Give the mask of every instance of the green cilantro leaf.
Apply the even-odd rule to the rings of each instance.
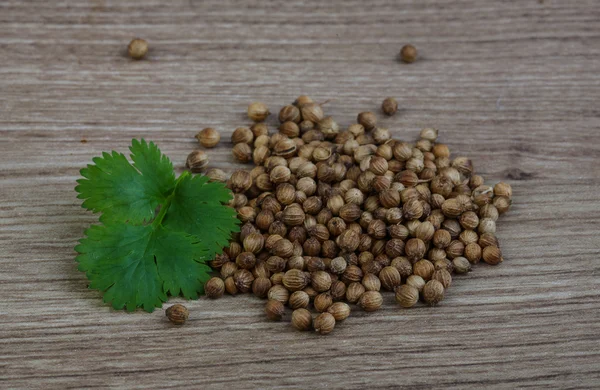
[[[213,255],[228,245],[229,232],[236,230],[237,226],[237,219],[232,217],[232,209],[227,207],[220,207],[222,200],[229,197],[229,190],[219,183],[209,182],[206,176],[192,176],[184,174],[180,179],[176,188],[172,202],[164,221],[164,226],[179,231],[185,231],[202,238],[203,242]]]
[[[110,154],[105,152],[102,156],[93,159],[94,165],[89,165],[80,171],[84,179],[77,180],[79,184],[75,189],[79,193],[78,198],[84,199],[83,207],[96,212],[102,212],[101,222],[128,221],[135,224],[149,221],[154,217],[155,209],[166,200],[175,183],[175,177],[172,164],[168,158],[162,154],[156,145],[151,142],[133,140],[131,148],[133,164],[132,166],[125,156],[114,151]]]
[[[76,189],[79,193],[79,197],[85,199],[82,207],[101,213],[101,225],[94,225],[85,231],[86,235],[74,249],[80,254],[76,258],[80,270],[85,272],[90,282],[90,287],[104,292],[104,300],[118,310],[124,307],[130,312],[139,307],[150,312],[167,300],[168,295],[181,295],[189,299],[197,299],[199,293],[203,293],[203,285],[210,277],[210,268],[204,263],[227,246],[232,232],[239,231],[235,210],[225,205],[231,198],[229,191],[221,183],[209,183],[206,177],[189,175],[186,171],[175,181],[171,161],[152,143],[134,140],[131,147],[133,166],[123,155],[113,151],[93,160],[95,164],[82,169],[81,173],[86,179],[79,180]]]

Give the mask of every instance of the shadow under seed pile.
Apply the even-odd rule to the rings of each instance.
[[[261,298],[268,298],[264,313],[272,320],[283,319],[286,305],[293,310],[290,322],[299,330],[313,329],[325,335],[350,315],[350,303],[367,311],[380,309],[383,300],[380,290],[394,291],[400,307],[411,307],[421,300],[430,305],[439,303],[452,282],[452,273],[466,273],[481,260],[493,266],[503,261],[495,231],[497,218],[510,208],[512,191],[510,185],[501,182],[492,187],[484,184],[482,177],[474,174],[471,160],[465,157],[450,158],[449,147],[437,142],[437,130],[428,128],[421,131],[419,140],[414,144],[392,139],[389,130],[378,126],[376,114],[369,112],[359,113],[356,122],[343,132],[331,117],[325,117],[321,105],[302,95],[294,103],[281,108],[279,132],[270,135],[266,124],[258,122],[250,128],[240,127],[232,134],[233,156],[239,161],[256,165],[250,170],[236,170],[228,180],[223,171],[215,169],[205,172],[214,180],[225,181],[235,195],[231,203],[243,224],[241,231],[228,248],[210,264],[221,275],[208,281],[204,289],[209,297],[216,298],[224,294],[252,293]],[[263,103],[254,103],[249,108],[250,119],[263,121],[270,113]],[[398,107],[388,97],[381,108],[386,115],[393,115]],[[192,159],[187,162],[191,169],[205,170],[207,159]],[[310,309],[319,313],[314,319]]]

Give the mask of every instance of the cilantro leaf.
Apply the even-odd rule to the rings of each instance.
[[[166,200],[166,197],[175,184],[175,177],[172,164],[168,158],[161,154],[157,146],[151,142],[133,140],[130,148],[134,165],[131,165],[125,156],[114,151],[93,159],[94,165],[89,165],[80,171],[84,179],[77,180],[79,184],[75,189],[79,193],[78,198],[85,199],[82,206],[95,212],[102,212],[101,222],[127,221],[137,224],[149,221],[154,217],[155,209]]]
[[[235,210],[225,205],[232,196],[222,183],[209,183],[205,176],[193,176],[185,171],[176,181],[171,161],[151,142],[133,140],[130,148],[133,165],[123,155],[113,151],[92,160],[96,163],[80,170],[83,177],[76,188],[79,198],[84,199],[82,207],[101,213],[100,224],[91,226],[75,248],[80,270],[86,272],[91,288],[103,291],[105,301],[117,309],[125,308],[130,312],[139,307],[150,312],[167,300],[168,295],[181,295],[189,299],[197,299],[199,293],[203,293],[203,285],[210,277],[210,268],[204,263],[227,246],[232,232],[239,231]]]
[[[115,309],[127,308],[130,312],[140,305],[145,311],[151,311],[167,300],[167,293],[177,296],[181,293],[187,298],[197,299],[198,293],[203,291],[203,283],[209,279],[210,268],[201,262],[206,251],[202,244],[194,237],[181,232],[174,232],[159,226],[155,228],[151,225],[137,226],[119,223],[112,225],[95,225],[86,231],[87,237],[81,240],[81,244],[75,248],[80,254],[77,259],[79,263],[79,270],[85,271],[91,282],[89,287],[104,291],[104,302],[111,302]]]
[[[194,176],[184,173],[180,178],[173,194],[173,199],[164,220],[164,226],[179,231],[185,231],[198,236],[210,251],[210,257],[219,252],[222,248],[227,246],[230,238],[230,233],[239,231],[235,210],[228,207],[220,207],[223,199],[230,199],[230,192],[220,183],[208,182],[209,178],[205,176]]]

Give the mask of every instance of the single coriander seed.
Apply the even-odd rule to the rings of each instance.
[[[205,169],[209,162],[207,154],[203,151],[197,150],[190,153],[187,158],[186,163],[187,168],[194,173],[200,173]]]
[[[168,318],[173,324],[178,325],[183,325],[189,317],[189,313],[188,309],[184,306],[180,304],[175,304],[166,309],[165,313]]]
[[[313,326],[316,332],[323,335],[331,333],[335,327],[336,320],[332,314],[326,312],[320,314],[315,318]]]
[[[384,114],[388,116],[392,116],[397,112],[398,108],[398,103],[396,99],[392,97],[387,97],[389,98],[384,99],[382,103],[382,110]]]
[[[138,60],[140,60],[144,58],[148,51],[148,44],[146,40],[138,38],[135,38],[129,43],[128,48],[128,53],[131,58]]]
[[[269,300],[266,305],[265,308],[265,312],[267,316],[270,320],[278,321],[282,319],[285,310],[284,305],[280,301],[274,300]]]
[[[299,308],[292,312],[292,326],[298,330],[303,331],[309,330],[312,326],[312,315],[307,309],[303,308]]]
[[[415,305],[419,298],[419,290],[415,287],[409,284],[405,284],[398,287],[395,291],[395,296],[396,300],[402,307],[409,308]]]
[[[255,122],[263,122],[270,114],[268,107],[264,103],[258,102],[254,102],[249,105],[247,111],[248,117]]]
[[[444,297],[444,289],[443,284],[436,280],[429,280],[425,285],[423,289],[423,298],[425,302],[432,306],[433,306],[440,302]]]
[[[204,147],[209,148],[213,148],[219,143],[220,139],[220,135],[218,131],[213,128],[205,128],[199,132],[196,136],[196,138],[200,144]]]
[[[212,299],[220,298],[224,294],[225,290],[225,286],[224,282],[221,278],[217,277],[213,277],[207,281],[204,287],[206,296]]]
[[[412,63],[416,61],[417,57],[417,50],[413,45],[409,44],[403,46],[400,52],[400,56],[402,61],[406,63]]]

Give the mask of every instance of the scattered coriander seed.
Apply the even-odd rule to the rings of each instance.
[[[371,112],[363,112],[359,114],[358,113],[357,122],[364,127],[364,129],[368,131],[374,129],[377,124],[377,118],[375,114]]]
[[[323,335],[331,333],[335,327],[336,321],[333,315],[329,313],[325,312],[318,315],[315,319],[313,325],[316,332]]]
[[[180,304],[175,304],[166,309],[165,313],[168,318],[173,324],[178,325],[183,325],[187,320],[189,316],[189,312],[187,308]]]
[[[425,302],[432,306],[440,302],[444,297],[444,289],[443,284],[436,280],[429,280],[423,288],[423,298]]]
[[[311,312],[304,308],[298,308],[292,312],[292,324],[297,330],[304,331],[309,330],[312,326],[312,317]]]
[[[395,291],[395,299],[402,307],[409,308],[415,305],[419,298],[419,290],[415,287],[409,284],[405,284],[398,287]]]
[[[285,309],[283,304],[279,301],[275,300],[269,300],[266,305],[265,308],[265,313],[267,316],[267,318],[271,320],[278,321],[282,319]]]
[[[130,57],[134,59],[139,60],[143,59],[146,55],[148,51],[148,44],[146,40],[138,38],[135,38],[129,43],[128,48],[128,53]]]
[[[249,105],[247,111],[248,116],[252,121],[257,122],[263,122],[270,114],[268,107],[264,103],[258,102],[254,102]]]
[[[423,289],[426,283],[426,282],[421,276],[417,275],[412,275],[407,278],[406,284],[415,287],[421,293]]]
[[[187,158],[186,162],[186,166],[191,172],[198,173],[204,171],[209,162],[207,154],[203,151],[197,150],[190,153]]]
[[[343,302],[334,302],[327,310],[328,313],[332,314],[336,321],[337,322],[339,322],[345,320],[350,314],[351,310],[349,305]]]
[[[381,306],[383,302],[383,298],[380,292],[374,291],[367,291],[362,294],[357,304],[364,310],[368,312],[374,311],[378,310]]]
[[[213,128],[205,128],[199,132],[196,136],[196,138],[200,144],[204,147],[209,148],[213,148],[219,143],[220,139],[220,135],[218,131]]]
[[[398,108],[398,103],[396,99],[392,97],[387,97],[389,98],[384,99],[382,103],[382,110],[384,114],[388,116],[392,116],[397,112]]]
[[[217,277],[213,277],[207,281],[204,287],[206,296],[213,299],[219,298],[224,295],[225,290],[225,286],[224,282],[221,278]]]
[[[308,294],[304,291],[294,291],[289,298],[289,305],[292,309],[307,308],[310,302],[310,298]]]
[[[416,48],[412,45],[408,44],[403,46],[400,52],[400,56],[402,61],[406,63],[413,63],[417,58],[417,52]]]

